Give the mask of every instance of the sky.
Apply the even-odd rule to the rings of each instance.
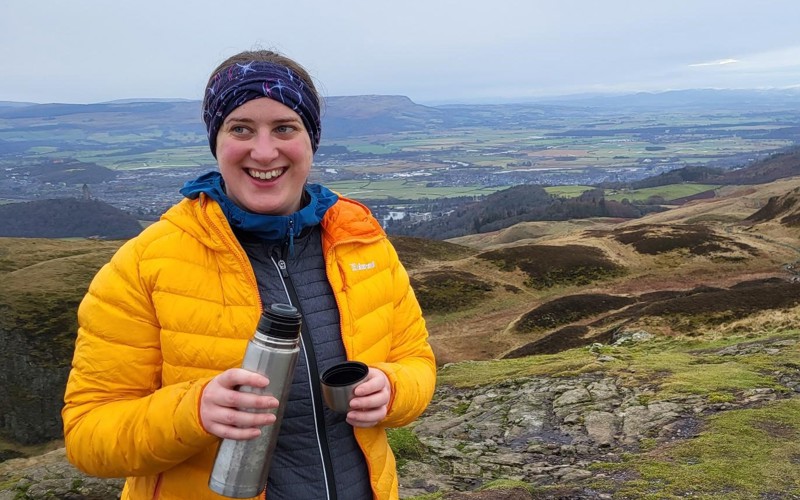
[[[549,96],[590,93],[651,92],[691,88],[771,88],[800,87],[800,0],[453,0],[306,0],[229,2],[221,0],[3,0],[0,4],[0,101],[89,103],[132,98],[168,98],[201,99],[209,72],[230,55],[252,48],[275,49],[298,61],[312,74],[323,96],[375,94],[404,95],[421,104],[524,101]]]

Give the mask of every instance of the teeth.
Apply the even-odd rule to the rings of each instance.
[[[269,171],[260,171],[252,169],[248,170],[249,175],[252,177],[263,180],[269,180],[275,178],[279,176],[283,173],[284,169],[280,168],[282,169],[277,169]]]

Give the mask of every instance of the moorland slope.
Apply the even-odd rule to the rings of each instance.
[[[720,190],[716,198],[695,201],[634,220],[602,218],[554,223],[526,222],[500,231],[450,239],[447,243],[460,245],[450,261],[416,259],[409,267],[424,308],[430,295],[436,302],[427,306],[426,312],[440,363],[542,353],[607,340],[617,329],[643,327],[668,335],[699,334],[710,329],[721,333],[753,315],[768,314],[757,302],[763,295],[774,299],[775,310],[798,303],[795,262],[800,258],[800,228],[796,226],[798,176],[761,185],[729,186]],[[397,239],[399,248],[417,248],[413,240]]]

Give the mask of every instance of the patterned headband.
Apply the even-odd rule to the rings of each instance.
[[[223,69],[214,75],[211,84],[207,89],[203,104],[203,118],[207,128],[209,144],[212,153],[216,158],[216,140],[218,132],[226,116],[246,102],[256,98],[267,97],[283,104],[299,114],[311,140],[312,149],[315,153],[319,144],[321,132],[320,107],[316,93],[297,74],[287,67],[269,62],[251,61],[244,64],[236,63]]]

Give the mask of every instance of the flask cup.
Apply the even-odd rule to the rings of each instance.
[[[354,396],[354,389],[358,385],[365,379],[368,373],[368,368],[366,364],[356,361],[349,361],[335,365],[324,372],[321,377],[321,387],[324,401],[331,410],[341,413],[348,413],[350,401]]]

